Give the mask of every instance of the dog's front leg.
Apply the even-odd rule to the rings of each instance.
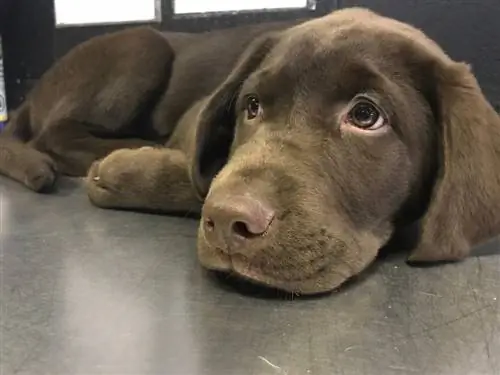
[[[165,213],[175,213],[196,214],[200,212],[202,202],[197,198],[192,186],[188,173],[187,161],[184,153],[178,150],[163,148],[143,147],[138,149],[123,149],[115,151],[103,159],[94,163],[89,171],[86,182],[89,199],[95,205],[102,208],[160,212]]]

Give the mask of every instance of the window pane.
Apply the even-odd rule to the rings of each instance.
[[[56,23],[58,26],[65,25],[100,24],[145,21],[154,21],[158,19],[160,0],[65,0],[55,0]]]
[[[197,13],[234,11],[243,10],[256,10],[294,8],[306,8],[311,2],[307,0],[248,0],[244,1],[226,0],[174,0],[174,10],[176,14]]]

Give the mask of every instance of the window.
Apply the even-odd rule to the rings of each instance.
[[[174,13],[179,14],[208,13],[211,12],[223,12],[257,10],[286,9],[297,9],[309,7],[312,8],[314,4],[314,1],[308,0],[248,0],[244,1],[226,0],[173,0],[174,4]]]
[[[160,21],[160,6],[161,0],[61,0],[54,0],[56,24],[58,27],[65,26],[79,26],[91,24],[106,24],[130,22],[143,22]]]

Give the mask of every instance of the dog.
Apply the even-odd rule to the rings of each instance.
[[[144,210],[199,213],[197,257],[205,269],[234,274],[255,283],[298,294],[316,294],[331,291],[365,270],[389,241],[415,222],[420,232],[408,259],[413,262],[460,261],[469,255],[472,247],[500,233],[500,118],[485,97],[469,66],[448,56],[438,44],[415,27],[364,8],[341,9],[319,18],[250,26],[198,34],[163,33],[140,27],[97,37],[74,48],[48,71],[15,113],[0,141],[0,172],[42,193],[54,184],[57,172],[73,176],[85,176],[90,203],[105,209]]]

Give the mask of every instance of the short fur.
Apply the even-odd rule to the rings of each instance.
[[[0,141],[0,171],[39,192],[51,187],[57,170],[68,175],[84,175],[89,168],[87,184],[90,201],[101,208],[193,212],[202,213],[198,238],[198,254],[201,264],[208,269],[230,272],[259,283],[297,293],[311,294],[332,290],[367,267],[390,238],[411,223],[420,223],[420,237],[409,258],[414,261],[463,260],[472,247],[500,233],[500,119],[484,96],[468,65],[452,60],[439,46],[414,27],[360,8],[338,10],[319,19],[259,25],[196,35],[161,33],[142,27],[95,38],[72,50],[48,72],[18,110]],[[251,195],[273,207],[277,214],[265,234],[244,240],[238,247],[209,241],[204,217],[207,206],[240,195]],[[347,124],[345,115],[355,96],[362,93],[376,99],[387,115],[390,127],[382,132],[359,131]],[[248,93],[258,95],[263,110],[256,119],[248,120],[244,102]]]

